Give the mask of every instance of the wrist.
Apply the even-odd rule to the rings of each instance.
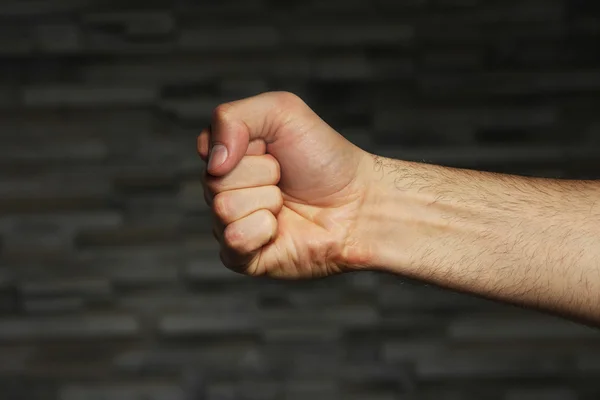
[[[348,266],[352,270],[368,270],[388,272],[418,279],[428,278],[433,264],[437,265],[438,273],[449,265],[441,256],[454,241],[461,240],[476,242],[483,228],[469,221],[469,215],[473,211],[464,209],[455,179],[460,180],[458,176],[448,177],[448,172],[442,167],[385,158],[369,154],[364,169],[365,173],[364,182],[365,191],[364,200],[360,208],[354,229],[347,242],[346,250]]]
[[[410,179],[412,163],[367,154],[361,170],[361,185],[364,189],[362,201],[357,213],[355,222],[345,241],[343,256],[344,263],[350,271],[366,270],[402,273],[411,263],[410,249],[416,239],[414,231],[407,235],[411,218],[408,204],[409,192],[398,190],[402,183],[402,179]]]

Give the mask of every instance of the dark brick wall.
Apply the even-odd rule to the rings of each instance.
[[[390,276],[362,273],[313,282],[289,283],[250,279],[230,273],[219,265],[199,182],[202,165],[195,152],[195,139],[216,104],[274,89],[296,91],[331,124],[366,149],[381,154],[456,166],[555,177],[600,177],[600,8],[594,0],[254,0],[190,1],[3,0],[0,9],[0,398],[10,400],[100,400],[391,399],[590,400],[600,398],[600,337],[595,331],[545,316],[405,282]]]

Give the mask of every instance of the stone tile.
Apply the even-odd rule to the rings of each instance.
[[[204,121],[208,124],[212,115],[213,110],[221,103],[221,101],[211,97],[200,98],[180,99],[166,99],[161,102],[161,109],[165,112],[170,114],[182,120],[200,120]]]
[[[340,390],[338,386],[333,382],[324,380],[325,381],[293,381],[286,384],[285,391],[285,398],[291,400],[305,399],[309,397],[316,400],[323,400],[327,399],[338,398]]]
[[[83,299],[79,297],[53,297],[55,298],[35,299],[27,300],[23,301],[22,309],[26,314],[35,315],[68,314],[83,311],[85,308],[85,304]]]
[[[172,58],[139,56],[134,58],[117,59],[111,62],[100,62],[87,65],[81,73],[86,81],[111,83],[126,82],[138,84],[157,84],[161,85],[182,83],[190,81],[195,82],[208,81],[212,78],[218,76],[217,66],[210,63],[205,59],[191,56],[181,58],[174,54]]]
[[[16,197],[0,199],[0,215],[45,214],[54,212],[59,213],[76,210],[79,211],[95,211],[105,209],[110,206],[110,200],[105,197],[79,196],[75,195],[70,197],[44,197],[40,196],[35,198]]]
[[[446,347],[444,341],[439,338],[431,337],[433,338],[422,338],[415,340],[406,339],[408,340],[393,340],[382,342],[381,351],[385,361],[394,363],[405,362],[415,362],[422,358],[435,357],[435,355],[441,353]]]
[[[324,312],[324,320],[330,321],[334,324],[338,324],[342,326],[354,327],[367,326],[377,326],[380,321],[380,316],[376,307],[368,304],[364,304],[362,305],[355,305],[331,307],[326,308]]]
[[[35,27],[36,48],[44,52],[57,53],[72,53],[82,49],[82,35],[79,28],[72,24],[44,24]]]
[[[154,37],[166,35],[172,33],[176,27],[176,22],[173,14],[167,10],[157,11],[136,10],[135,12],[129,11],[98,12],[86,13],[83,17],[83,21],[85,25],[96,27],[100,27],[108,25],[118,25],[122,27],[126,35],[137,37],[142,37],[147,36]]]
[[[19,105],[19,89],[12,86],[3,85],[0,88],[0,110],[5,108],[10,109]]]
[[[242,49],[269,48],[278,46],[281,42],[281,36],[279,32],[276,28],[268,26],[249,26],[229,27],[217,26],[219,27],[185,28],[181,30],[178,42],[178,46],[183,49]]]
[[[489,145],[487,146],[459,146],[416,148],[409,150],[397,147],[378,148],[377,154],[382,156],[419,162],[425,160],[429,163],[451,166],[478,169],[493,168],[497,170],[507,165],[517,166],[523,169],[538,165],[546,165],[547,167],[564,164],[576,159],[583,163],[594,158],[596,149],[573,147],[569,149],[564,146],[546,145],[521,145],[517,146]]]
[[[239,384],[230,382],[210,384],[207,389],[207,400],[227,400],[231,399],[240,400],[274,400],[283,398],[283,389],[281,384],[277,382],[261,381],[262,382],[253,381]]]
[[[425,94],[438,96],[496,96],[523,95],[541,93],[548,95],[554,93],[563,93],[571,91],[580,92],[596,92],[600,83],[599,72],[594,70],[583,70],[575,72],[553,72],[534,74],[523,72],[500,72],[457,74],[420,74],[419,79],[419,89]]]
[[[221,95],[226,99],[235,100],[252,96],[269,91],[269,84],[265,79],[251,78],[226,78],[220,83],[219,87]]]
[[[119,305],[124,309],[137,313],[194,312],[217,316],[221,315],[245,313],[251,314],[258,311],[257,294],[247,290],[235,290],[225,291],[221,293],[204,293],[200,292],[186,293],[181,293],[181,287],[175,287],[171,290],[153,291],[147,290],[145,293],[137,295],[124,295],[119,298]]]
[[[35,86],[25,87],[23,91],[23,106],[30,107],[92,107],[113,106],[117,105],[124,106],[128,106],[151,105],[157,98],[157,92],[154,87],[126,86],[116,86],[112,87],[104,86],[65,86]]]
[[[52,280],[28,281],[22,282],[19,286],[19,290],[22,296],[29,297],[66,296],[75,296],[87,298],[104,298],[112,294],[112,287],[110,281],[104,278],[66,278],[60,280],[50,281]]]
[[[98,27],[95,29],[88,29],[86,33],[85,44],[85,53],[93,55],[116,56],[125,57],[134,55],[143,56],[152,55],[152,56],[169,54],[175,50],[175,44],[174,40],[137,40],[135,36],[131,37],[122,32],[118,32],[112,31],[110,25],[106,27]]]
[[[3,251],[5,254],[42,253],[59,253],[68,254],[72,249],[73,236],[70,231],[60,227],[47,227],[46,229],[28,232],[23,232],[5,233],[3,237]]]
[[[351,0],[347,1],[339,0],[311,0],[303,3],[302,2],[302,6],[311,10],[319,11],[324,10],[346,11],[349,10],[358,11],[360,12],[364,7],[368,7],[372,3],[367,0]]]
[[[0,341],[47,340],[58,340],[123,338],[132,337],[139,333],[139,324],[133,317],[118,315],[109,315],[105,316],[63,317],[40,317],[18,318],[0,318]]]
[[[590,349],[582,354],[577,354],[575,358],[575,370],[583,374],[587,374],[594,375],[600,372],[600,360],[598,351],[594,349]]]
[[[406,379],[405,377],[413,373],[408,368],[395,365],[383,364],[380,362],[365,362],[350,364],[345,362],[338,371],[345,388],[350,389],[354,386],[356,392],[357,388],[365,387],[369,392],[373,391],[375,395],[379,391],[372,386],[383,388],[384,387],[397,387],[404,386]]]
[[[0,267],[0,290],[4,290],[12,288],[14,284],[14,279],[12,271],[5,267]]]
[[[476,349],[467,350],[448,352],[418,359],[416,363],[416,375],[424,379],[432,379],[489,378],[499,379],[506,378],[537,378],[566,377],[574,373],[564,361],[564,357],[552,354],[516,352],[504,350],[502,354],[495,352],[491,353]]]
[[[163,349],[159,348],[144,350],[133,350],[121,353],[114,357],[113,362],[119,372],[129,374],[170,374],[177,373],[183,370],[192,369],[210,371],[212,375],[244,377],[255,377],[268,367],[258,349],[256,344],[252,343],[229,341],[225,341],[221,343],[209,343],[205,345],[195,345],[193,349],[184,347],[168,348]]]
[[[183,389],[176,383],[168,383],[150,382],[138,382],[104,385],[92,385],[72,384],[63,386],[59,391],[58,400],[182,400],[186,399]]]
[[[119,226],[122,222],[122,218],[120,214],[116,212],[103,210],[98,212],[77,212],[34,216],[30,215],[12,216],[0,217],[0,230],[12,232],[16,233],[21,232],[34,231],[37,229],[44,230],[49,227],[58,227],[66,230],[73,231],[90,227],[107,228]]]
[[[87,272],[110,279],[113,285],[123,288],[140,288],[174,284],[178,282],[181,261],[179,261],[181,250],[179,246],[124,246],[120,247],[93,247],[78,251],[76,263],[83,266]]]
[[[158,328],[160,333],[166,337],[181,337],[203,335],[228,334],[237,334],[252,333],[256,331],[257,327],[257,319],[251,315],[241,313],[237,315],[233,314],[192,313],[186,314],[176,313],[161,317]]]
[[[357,400],[364,399],[366,395],[370,400],[401,400],[405,398],[402,395],[393,393],[373,393],[369,391],[368,393],[364,393],[360,394],[355,392],[345,393],[343,398],[347,400]]]
[[[223,265],[218,256],[218,252],[216,252],[210,256],[206,255],[201,258],[203,259],[190,260],[184,267],[182,271],[182,275],[184,278],[193,282],[235,281],[242,280],[247,278],[228,269]],[[213,245],[210,246],[212,249]]]
[[[122,262],[113,264],[107,268],[103,268],[101,264],[97,266],[96,270],[100,273],[103,269],[106,275],[110,277],[111,281],[116,285],[120,287],[138,287],[159,286],[178,282],[179,278],[177,266],[177,262],[173,261],[147,265],[124,261]]]
[[[325,80],[339,80],[343,81],[350,80],[367,80],[374,76],[374,71],[372,66],[368,59],[364,54],[333,54],[317,58],[314,62],[313,69],[313,75],[316,79]]]
[[[204,199],[204,190],[202,184],[199,179],[192,181],[186,181],[182,183],[178,196],[178,203],[185,211],[207,211],[210,209]]]
[[[538,399],[553,400],[575,400],[579,399],[577,393],[572,389],[560,387],[544,387],[540,388],[509,389],[504,400],[534,400]]]
[[[105,159],[108,155],[108,149],[105,143],[99,140],[88,140],[79,142],[71,141],[54,142],[46,143],[40,146],[32,146],[31,143],[14,144],[8,143],[0,149],[0,156],[4,162],[15,163],[23,163],[27,162],[34,163],[45,163],[63,161],[96,161]]]
[[[489,386],[465,387],[465,385],[456,384],[454,385],[444,385],[440,387],[437,387],[433,385],[423,388],[418,391],[419,399],[426,400],[474,400],[483,398],[491,400],[502,400],[503,392],[502,394],[498,388],[491,387]]]
[[[389,85],[390,82],[408,80],[414,79],[418,66],[414,59],[408,56],[404,53],[396,54],[384,53],[384,54],[372,56],[371,60],[373,72],[373,78],[385,85]]]
[[[451,338],[463,340],[535,340],[550,339],[561,340],[574,339],[581,340],[585,339],[600,340],[600,334],[597,330],[559,319],[547,317],[540,317],[533,315],[510,315],[494,317],[487,314],[473,315],[456,318],[449,327],[448,333]]]
[[[317,342],[327,342],[334,343],[342,338],[343,328],[338,326],[312,327],[307,326],[305,327],[279,327],[263,329],[263,337],[268,342],[289,342],[293,343],[304,342],[312,343]]]
[[[291,43],[308,46],[349,46],[366,45],[389,44],[408,44],[413,40],[414,34],[413,26],[400,24],[387,24],[379,22],[368,25],[364,24],[343,25],[339,24],[333,25],[313,23],[309,26],[297,26],[290,32],[289,39]]]
[[[76,238],[77,245],[83,247],[109,247],[113,246],[117,247],[130,246],[159,245],[173,243],[177,243],[181,240],[182,234],[181,230],[177,226],[167,224],[163,225],[146,225],[136,226],[132,225],[121,227],[117,229],[92,229],[80,231]]]
[[[150,235],[157,239],[163,237],[166,243],[170,234],[172,238],[180,235],[177,239],[180,243],[183,228],[182,226],[186,221],[185,210],[181,210],[178,199],[171,193],[171,189],[156,188],[154,193],[152,188],[145,188],[140,187],[129,189],[143,192],[147,189],[149,193],[133,194],[123,201],[124,215],[125,219],[131,224],[132,230],[147,229],[150,231],[164,225],[166,232],[163,234],[156,234]]]
[[[431,287],[413,286],[399,283],[395,285],[382,283],[377,293],[378,300],[378,304],[385,308],[401,310],[458,310],[481,309],[488,310],[492,306],[489,302],[463,294],[457,294],[452,292]]]
[[[404,129],[431,130],[441,130],[443,125],[461,125],[468,124],[477,128],[492,128],[496,129],[509,128],[519,128],[523,129],[541,127],[550,127],[557,123],[558,117],[557,109],[553,107],[535,107],[521,108],[488,109],[466,108],[428,109],[388,110],[381,110],[376,113],[375,125],[377,129],[384,130]]]
[[[421,61],[421,66],[426,69],[449,71],[450,70],[478,70],[483,64],[483,57],[478,48],[474,47],[470,49],[455,48],[448,50],[441,50],[428,52],[423,55]]]
[[[0,54],[12,56],[20,56],[32,53],[34,48],[34,42],[30,37],[24,26],[20,26],[16,24],[4,25],[0,31]]]
[[[129,138],[140,140],[155,131],[156,125],[156,118],[152,110],[133,108],[116,108],[103,106],[74,109],[63,109],[59,112],[50,108],[22,109],[11,110],[3,113],[0,123],[3,132],[11,141],[21,139],[26,142],[52,145],[56,146],[56,141],[65,144],[71,141],[77,143],[96,140],[105,141],[110,144],[110,139],[117,140],[121,146]],[[59,171],[68,176],[85,172],[82,168],[72,171],[63,169]],[[97,165],[95,171],[103,171],[112,169],[110,165]],[[90,165],[87,170],[94,170]],[[43,171],[49,173],[58,171]]]
[[[30,360],[34,357],[36,350],[34,346],[0,346],[0,375],[20,374],[24,374]],[[1,389],[0,393],[2,393]]]
[[[25,4],[18,1],[11,1],[3,2],[0,6],[0,15],[6,17],[17,17],[41,15],[53,13],[60,13],[76,11],[81,9],[94,3],[94,0],[64,0],[52,2],[48,2],[43,0],[34,0]]]
[[[0,395],[2,398],[35,400],[56,400],[55,385],[50,382],[39,379],[35,379],[31,377],[21,376],[9,375],[5,377],[0,377]]]

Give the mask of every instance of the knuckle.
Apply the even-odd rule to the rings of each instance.
[[[269,176],[270,177],[273,184],[276,184],[280,181],[281,177],[280,166],[276,158],[269,154],[268,154],[264,156],[265,158],[266,163],[265,163],[268,170]]]
[[[213,199],[213,210],[216,216],[222,220],[227,220],[230,214],[230,201],[226,193],[218,193]]]
[[[262,209],[257,212],[260,222],[261,230],[264,230],[265,234],[267,232],[271,233],[277,226],[277,222],[272,212],[266,209]]]
[[[229,249],[239,254],[242,254],[246,252],[246,246],[243,235],[241,231],[236,229],[233,225],[229,225],[225,230],[223,235],[224,241],[224,245]]]
[[[275,212],[279,212],[283,206],[283,196],[281,191],[279,187],[275,186],[273,186],[273,192],[272,196],[275,198],[274,202]]]
[[[297,95],[291,92],[287,91],[280,91],[274,93],[275,99],[279,106],[285,109],[286,108],[298,106],[304,103],[302,99]]]
[[[230,103],[223,103],[215,108],[213,111],[212,116],[212,121],[217,122],[222,121],[226,121],[231,113],[231,112],[233,105]]]

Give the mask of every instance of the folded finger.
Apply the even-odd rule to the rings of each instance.
[[[236,270],[240,272],[246,272],[247,267],[263,247],[276,237],[278,228],[275,216],[269,210],[259,210],[242,219],[235,222],[227,226],[223,234],[223,241],[222,245],[221,258],[223,262],[228,268]]]
[[[264,186],[275,185],[279,182],[280,176],[280,170],[279,165],[275,158],[268,154],[260,156],[245,156],[236,167],[227,175],[220,177],[216,177],[206,174],[204,177],[205,183],[205,187],[214,195],[221,192],[232,190]]]
[[[269,211],[274,215],[278,214],[283,204],[283,198],[280,190],[276,185],[253,188],[240,189],[222,192],[218,194],[214,197],[212,205],[214,213],[219,220],[226,225],[248,216],[258,210],[264,209]]]

